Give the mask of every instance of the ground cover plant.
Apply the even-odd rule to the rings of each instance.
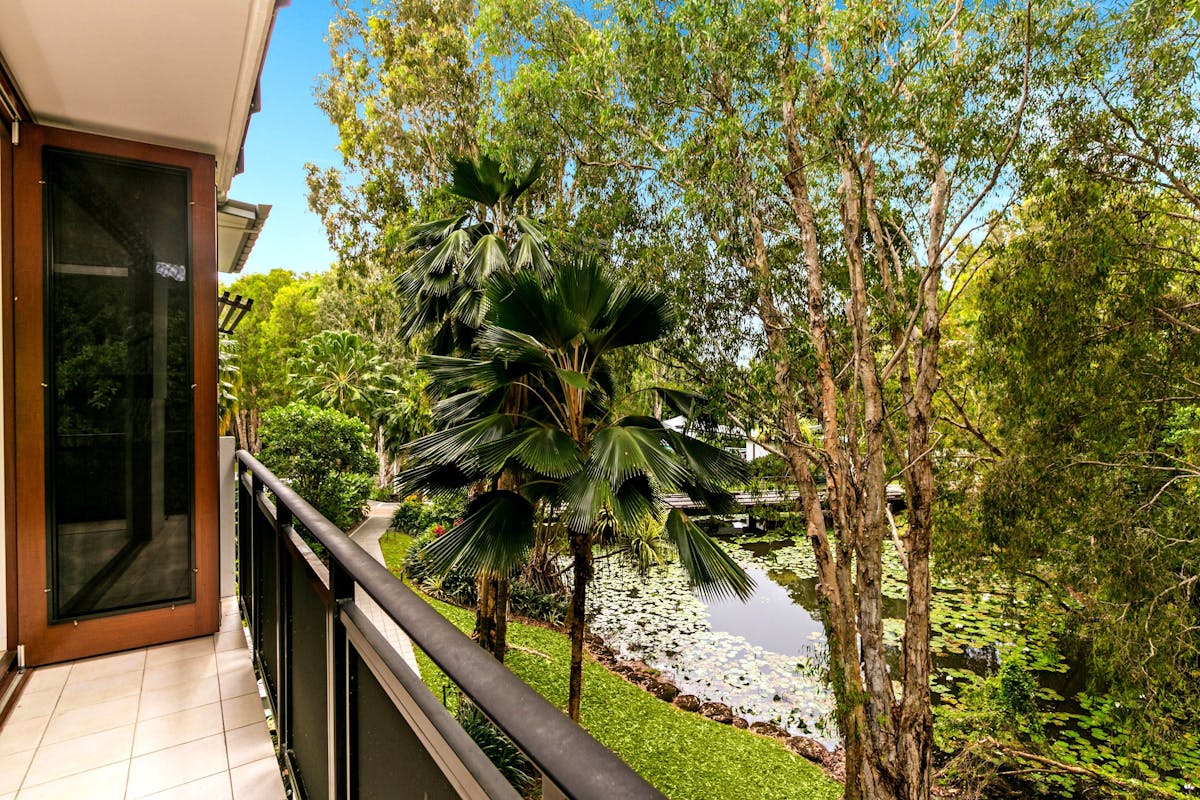
[[[581,722],[595,738],[618,754],[624,761],[672,800],[779,800],[801,798],[816,800],[840,797],[841,786],[824,776],[820,769],[770,739],[722,725],[659,700],[589,658],[584,663],[585,675]],[[553,704],[565,708],[568,691],[567,665],[570,659],[570,644],[564,633],[512,621],[507,632],[510,649],[505,665]],[[437,697],[445,696],[453,705],[455,693],[442,672],[418,649],[417,656],[422,678]],[[412,540],[406,536],[390,535],[381,542],[388,567],[399,577],[403,558]],[[474,625],[474,612],[432,599],[430,604],[459,628],[469,633]]]

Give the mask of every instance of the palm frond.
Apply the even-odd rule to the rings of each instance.
[[[506,176],[509,186],[505,196],[509,201],[514,201],[527,191],[543,174],[545,167],[545,160],[539,156],[525,173],[516,171]]]
[[[420,462],[439,464],[471,464],[474,450],[482,445],[499,439],[511,433],[513,425],[508,417],[502,414],[492,414],[454,427],[443,429],[410,442],[404,449],[405,457]]]
[[[583,464],[583,457],[578,446],[571,437],[556,427],[539,427],[523,433],[521,443],[514,449],[513,454],[519,462],[532,471],[554,478],[564,478],[577,472]]]
[[[656,290],[641,286],[619,285],[612,294],[602,316],[606,324],[593,336],[589,337],[589,343],[598,353],[657,340],[668,334],[675,322],[666,295]]]
[[[588,466],[590,474],[616,487],[636,475],[644,475],[659,485],[672,487],[687,479],[688,474],[681,461],[663,447],[660,433],[645,428],[616,426],[599,429],[592,441]]]
[[[465,471],[457,465],[444,465],[428,463],[422,463],[403,470],[396,475],[393,484],[394,491],[401,497],[420,492],[434,497],[443,496],[460,490],[470,485],[476,480],[476,476]]]
[[[706,598],[735,597],[744,601],[750,597],[755,584],[748,574],[718,545],[679,509],[671,509],[663,528],[679,556],[680,562],[688,576],[690,585]]]
[[[749,469],[744,459],[693,437],[666,429],[667,442],[671,449],[682,457],[697,482],[710,489],[715,489],[732,484],[743,482],[749,476]]]
[[[697,409],[701,407],[706,399],[702,394],[682,390],[656,386],[651,388],[661,399],[666,407],[675,414],[684,416],[690,419],[696,415]]]
[[[505,186],[500,170],[499,162],[486,155],[476,160],[466,159],[455,159],[451,161],[451,179],[449,189],[452,194],[489,207],[495,206],[504,193]]]
[[[470,215],[462,215],[454,217],[448,217],[412,226],[408,230],[404,244],[406,251],[412,252],[437,245],[467,221]]]
[[[522,564],[525,554],[533,544],[535,516],[534,506],[515,492],[501,490],[482,493],[471,502],[462,521],[427,547],[424,552],[435,571],[445,573],[458,564],[473,572],[508,575]]]
[[[482,287],[491,274],[508,269],[508,251],[503,239],[494,234],[488,234],[481,237],[476,243],[470,255],[463,268],[462,275],[464,281],[472,287],[477,288]]]

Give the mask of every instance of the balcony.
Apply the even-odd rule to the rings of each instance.
[[[55,798],[86,797],[92,800],[151,797],[256,800],[281,800],[286,796],[235,597],[223,599],[221,630],[214,635],[32,670],[11,713],[0,727],[0,798]]]

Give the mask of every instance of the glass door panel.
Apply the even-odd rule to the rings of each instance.
[[[51,624],[187,602],[195,598],[193,551],[193,430],[190,193],[188,170],[46,147],[42,155],[45,181],[46,327],[46,465],[48,614]]]

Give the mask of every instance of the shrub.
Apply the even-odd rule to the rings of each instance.
[[[301,403],[294,403],[285,407],[268,410],[263,416],[260,431],[262,450],[258,458],[334,524],[345,530],[362,519],[373,484],[372,474],[376,466],[374,455],[370,448],[370,431],[364,423],[332,409],[323,409]]]
[[[521,796],[529,796],[536,783],[538,773],[530,760],[475,706],[464,699],[459,704],[456,717],[460,725],[497,769]]]
[[[462,567],[456,567],[444,574],[438,573],[432,569],[425,554],[426,547],[437,538],[436,523],[415,539],[405,555],[403,566],[404,575],[426,593],[465,606],[473,607],[478,600],[475,576]]]
[[[466,493],[457,493],[448,497],[423,501],[410,498],[404,501],[394,512],[390,529],[418,536],[434,525],[440,524],[444,528],[450,527],[466,513]]]
[[[521,581],[513,581],[510,588],[509,602],[511,610],[520,616],[556,625],[565,623],[569,599],[563,594],[548,594],[539,592]]]

